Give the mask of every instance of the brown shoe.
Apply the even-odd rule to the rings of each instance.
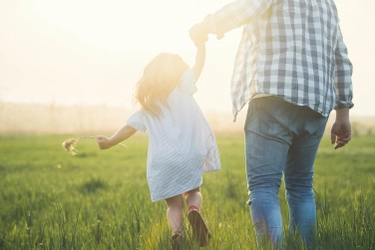
[[[188,214],[188,219],[192,228],[194,237],[198,242],[200,247],[204,247],[208,245],[208,242],[211,237],[211,235],[205,222],[203,218],[198,210],[193,208],[194,209],[189,209]]]
[[[172,235],[171,243],[172,245],[172,250],[181,250],[182,234],[183,233],[176,233]]]

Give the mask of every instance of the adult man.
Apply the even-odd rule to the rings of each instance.
[[[278,193],[283,172],[290,214],[290,227],[293,232],[297,228],[308,245],[316,226],[316,209],[312,187],[313,177],[313,166],[317,150],[325,128],[328,116],[332,110],[336,109],[336,119],[331,130],[331,139],[335,149],[342,147],[348,143],[351,138],[351,127],[349,117],[349,109],[353,107],[351,78],[352,68],[338,23],[337,11],[333,0],[312,1],[308,0],[239,0],[226,5],[215,13],[207,16],[202,22],[193,26],[189,32],[194,43],[199,44],[206,41],[209,33],[216,34],[220,39],[226,32],[244,25],[241,42],[238,49],[231,85],[234,119],[245,104],[249,103],[245,125],[247,178],[250,197],[249,201],[251,217],[259,237],[266,236],[271,239],[276,247],[282,238],[282,222],[278,197]]]

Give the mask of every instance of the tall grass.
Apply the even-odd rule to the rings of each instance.
[[[70,136],[2,136],[0,140],[0,249],[170,249],[170,233],[165,216],[166,204],[162,202],[151,203],[145,173],[147,149],[147,137],[137,136],[126,142],[127,147],[116,147],[109,150],[99,151],[94,140],[81,140],[77,145],[78,155],[72,156],[62,149],[60,143]],[[337,151],[333,150],[328,138],[324,138],[319,150],[315,168],[314,189],[316,193],[317,212],[318,216],[317,233],[312,249],[375,249],[375,174],[374,137],[355,137],[346,147]],[[203,200],[202,215],[207,218],[212,236],[208,249],[268,249],[267,246],[257,246],[255,235],[246,203],[248,198],[245,179],[243,137],[217,137],[223,168],[220,172],[205,174],[202,188]],[[282,188],[279,195],[283,213],[285,238],[284,249],[304,249],[303,243],[298,234],[288,234],[288,212]],[[186,219],[184,244],[184,249],[199,249],[193,239]]]

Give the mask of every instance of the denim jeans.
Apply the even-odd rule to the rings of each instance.
[[[313,166],[319,144],[325,129],[327,118],[307,107],[302,107],[294,105],[276,97],[263,97],[254,99],[250,102],[244,129],[246,138],[246,164],[248,188],[250,197],[249,201],[251,217],[258,237],[266,237],[272,240],[275,247],[281,242],[283,237],[282,228],[282,221],[278,196],[281,180],[283,173],[290,218],[290,229],[293,233],[297,228],[308,245],[311,237],[316,227],[316,209],[312,187],[314,170]]]

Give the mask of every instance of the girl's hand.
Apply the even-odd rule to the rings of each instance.
[[[97,142],[100,149],[107,149],[111,147],[111,145],[110,141],[108,137],[102,135],[98,135],[97,138]]]
[[[137,130],[134,128],[128,125],[124,125],[123,127],[119,129],[116,133],[109,138],[106,136],[102,135],[98,135],[97,138],[97,142],[100,149],[107,149],[112,147],[120,143],[128,138],[134,134]]]
[[[205,44],[208,40],[208,33],[203,23],[201,23],[194,25],[189,31],[190,37],[193,41],[194,42],[196,47],[197,47],[200,45]]]

